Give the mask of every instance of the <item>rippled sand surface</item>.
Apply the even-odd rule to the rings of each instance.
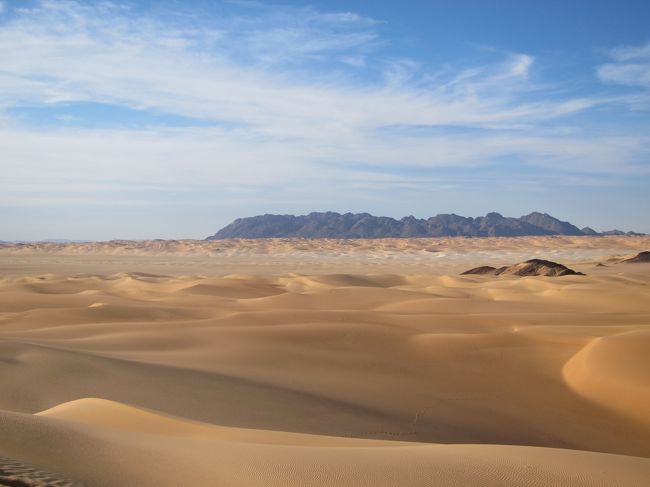
[[[64,482],[103,486],[143,485],[322,486],[648,485],[650,465],[650,264],[621,264],[622,258],[650,248],[648,237],[551,237],[547,238],[483,239],[189,241],[117,242],[61,245],[43,244],[0,247],[0,455],[5,465],[24,465]],[[556,260],[588,275],[559,277],[459,276],[459,272],[473,266],[510,264],[533,257]]]

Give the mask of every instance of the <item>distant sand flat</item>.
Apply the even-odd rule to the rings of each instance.
[[[650,248],[650,236],[627,237],[549,236],[545,237],[505,237],[465,238],[461,237],[365,239],[237,239],[213,241],[189,240],[120,241],[59,244],[47,243],[0,245],[0,270],[5,274],[42,274],[47,273],[70,274],[108,274],[126,272],[179,275],[280,274],[288,272],[299,272],[305,274],[357,274],[378,273],[411,274],[419,273],[456,274],[468,269],[474,264],[500,266],[535,258],[547,259],[567,265],[592,260],[607,263],[607,258],[633,257],[640,251]]]
[[[88,485],[367,486],[489,485],[644,486],[650,477],[650,265],[616,263],[650,246],[647,237],[561,237],[509,239],[439,239],[367,241],[259,241],[130,243],[20,246],[0,248],[0,457]],[[478,265],[498,265],[534,256],[559,261],[588,275],[555,277],[459,276],[459,271]],[[226,244],[221,257],[212,246]]]

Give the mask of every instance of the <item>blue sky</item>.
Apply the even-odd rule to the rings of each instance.
[[[326,210],[423,217],[451,212],[473,217],[495,210],[512,217],[538,210],[601,230],[615,227],[650,232],[650,3],[639,1],[326,1],[317,2],[199,1],[96,2],[4,0],[0,8],[0,239],[82,238],[204,238],[236,217],[267,213],[303,213]]]

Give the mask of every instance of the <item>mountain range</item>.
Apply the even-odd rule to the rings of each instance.
[[[232,238],[286,238],[290,237],[307,238],[387,238],[463,236],[468,237],[565,235],[583,236],[620,235],[643,235],[635,232],[624,232],[617,230],[599,233],[588,227],[580,229],[568,222],[560,220],[545,213],[535,212],[518,218],[506,217],[493,211],[482,217],[465,217],[454,214],[441,214],[425,219],[420,219],[410,216],[399,219],[374,216],[367,213],[358,213],[315,212],[307,215],[276,215],[268,214],[237,219],[211,236],[206,240],[216,240]]]

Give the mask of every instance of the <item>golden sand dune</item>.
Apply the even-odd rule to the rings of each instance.
[[[650,426],[650,351],[650,329],[627,332],[596,338],[592,340],[565,365],[564,374],[568,384],[585,397],[628,416],[633,417]]]
[[[320,259],[313,242],[280,242],[292,250],[283,262],[266,241],[266,254],[250,252],[248,267],[262,266],[259,273],[209,265],[211,257],[196,258],[205,264],[201,272],[189,273],[188,254],[174,253],[151,260],[139,255],[147,245],[134,243],[135,255],[90,262],[88,253],[65,256],[49,248],[0,254],[0,434],[0,456],[91,485],[513,485],[643,485],[650,476],[650,381],[650,265],[617,263],[623,254],[636,254],[645,240],[600,239],[601,248],[563,237],[548,253],[570,252],[573,260],[562,262],[588,275],[563,277],[463,276],[446,274],[427,261],[413,272],[422,256],[408,249],[426,244],[406,242],[403,256],[392,242],[356,242],[367,250],[358,253],[324,242],[337,257]],[[447,250],[460,268],[511,261],[513,252],[538,252],[530,239],[505,239],[500,248],[478,247],[477,239],[460,239],[457,249]],[[318,265],[332,272],[300,273],[301,269]],[[69,272],[30,273],[42,261],[47,269]],[[253,244],[245,241],[233,260],[241,258]],[[338,272],[344,265],[367,272]],[[137,261],[140,266],[116,268]],[[377,258],[368,260],[369,247]]]
[[[303,486],[353,485],[358,486],[427,486],[431,485],[470,486],[605,485],[642,486],[650,475],[650,460],[636,457],[545,448],[469,445],[438,445],[332,437],[224,427],[188,421],[106,400],[83,399],[60,405],[35,416],[13,413],[2,413],[4,433],[22,438],[19,444],[5,448],[17,457],[55,465],[58,470],[97,486],[130,485],[155,486],[203,485],[254,486],[266,485]],[[99,460],[102,470],[95,467]]]

